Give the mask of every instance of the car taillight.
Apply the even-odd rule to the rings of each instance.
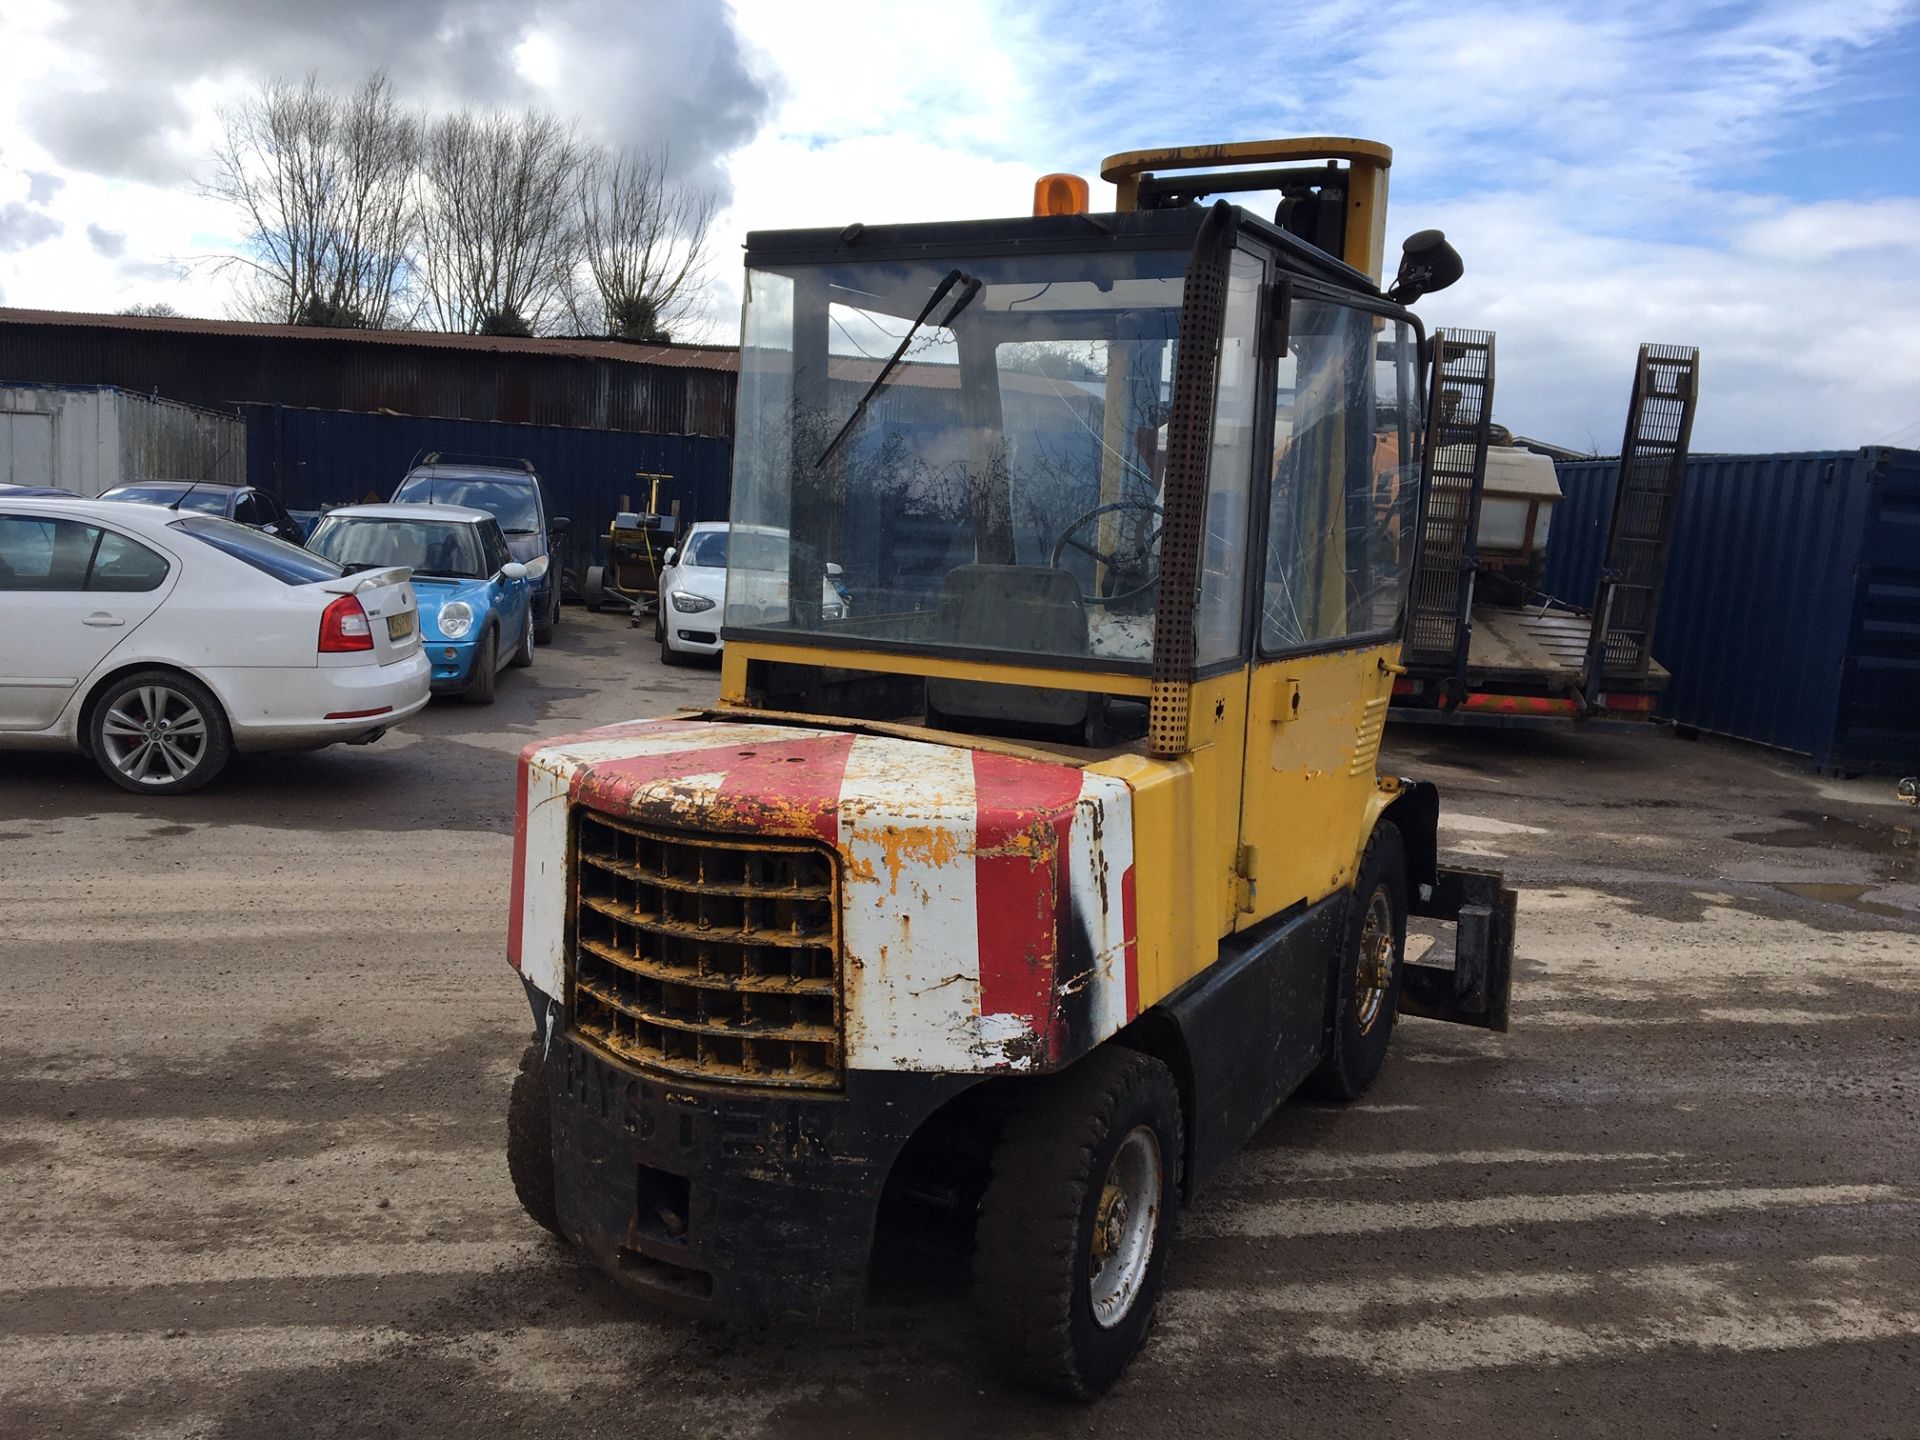
[[[324,611],[320,624],[318,649],[321,654],[368,651],[373,649],[371,625],[365,611],[356,597],[350,595],[337,598]]]

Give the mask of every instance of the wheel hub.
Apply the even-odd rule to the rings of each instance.
[[[1144,1286],[1155,1243],[1162,1179],[1159,1139],[1151,1128],[1141,1125],[1129,1132],[1111,1161],[1095,1207],[1088,1252],[1088,1296],[1094,1321],[1103,1328],[1113,1328],[1127,1317]]]
[[[1384,1011],[1397,950],[1392,901],[1386,889],[1380,886],[1370,898],[1362,924],[1355,964],[1355,1016],[1362,1035],[1369,1033]]]

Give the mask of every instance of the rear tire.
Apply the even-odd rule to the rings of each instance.
[[[975,1302],[983,1341],[1008,1376],[1032,1388],[1071,1399],[1094,1400],[1111,1386],[1143,1343],[1151,1325],[1174,1228],[1183,1140],[1182,1112],[1173,1075],[1157,1059],[1116,1047],[1098,1050],[1061,1075],[1037,1081],[1029,1104],[1008,1121],[995,1153],[978,1223],[975,1260]]]
[[[507,1148],[508,1170],[518,1199],[528,1216],[557,1237],[564,1239],[557,1215],[553,1166],[551,1102],[544,1080],[542,1055],[538,1044],[529,1044],[524,1052],[509,1097]]]
[[[176,672],[155,669],[136,672],[113,683],[94,699],[87,726],[88,751],[104,775],[125,791],[143,795],[180,795],[202,788],[225,768],[233,752],[230,729],[218,700],[203,684]]]
[[[1396,826],[1383,821],[1370,837],[1353,887],[1334,986],[1331,1044],[1327,1055],[1306,1082],[1306,1091],[1317,1098],[1341,1102],[1356,1100],[1372,1086],[1384,1064],[1395,1021],[1402,977],[1408,904],[1407,870],[1403,840]]]
[[[498,662],[498,629],[490,627],[476,650],[469,685],[460,698],[467,703],[477,705],[491,705],[496,695]]]

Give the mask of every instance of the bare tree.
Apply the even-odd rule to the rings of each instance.
[[[213,263],[243,271],[238,308],[246,317],[288,323],[388,326],[410,320],[411,252],[417,225],[412,184],[420,146],[420,123],[396,101],[385,75],[375,71],[350,96],[324,90],[311,73],[298,85],[272,80],[234,108],[222,112],[223,134],[213,153],[214,172],[204,191],[234,207],[242,219],[241,251]]]
[[[578,191],[584,280],[570,295],[570,310],[577,331],[626,340],[661,343],[690,316],[705,276],[705,243],[717,202],[713,193],[674,183],[667,178],[667,154],[628,147],[617,149],[595,148],[581,167]]]
[[[113,313],[122,316],[160,318],[183,318],[183,313],[169,302],[158,301],[138,303],[121,308]]]
[[[425,146],[420,178],[422,220],[420,262],[427,312],[436,329],[471,333],[528,334],[551,328],[564,316],[570,279],[579,264],[579,224],[576,196],[584,152],[571,126],[538,111],[516,115],[497,112],[483,117],[460,113],[436,123]]]

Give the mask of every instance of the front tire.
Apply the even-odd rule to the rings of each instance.
[[[534,628],[534,639],[537,644],[545,645],[552,642],[555,630],[559,622],[561,606],[559,583],[557,577],[550,593],[549,613]]]
[[[1038,1081],[1030,1104],[1009,1120],[996,1150],[978,1224],[975,1263],[975,1301],[983,1339],[1009,1377],[1042,1391],[1077,1400],[1094,1400],[1112,1385],[1141,1346],[1150,1328],[1174,1229],[1183,1141],[1182,1115],[1175,1079],[1161,1061],[1114,1046],[1095,1052],[1061,1075]]]
[[[1307,1081],[1307,1091],[1318,1098],[1340,1102],[1356,1100],[1371,1087],[1383,1067],[1396,1017],[1401,984],[1408,905],[1408,885],[1404,843],[1396,826],[1382,822],[1369,839],[1352,892],[1335,987],[1329,1052]]]
[[[459,697],[466,703],[477,705],[491,705],[496,695],[498,662],[498,629],[490,627],[476,649],[469,684]]]
[[[535,662],[535,648],[531,612],[529,612],[522,627],[521,639],[508,663],[511,668],[528,668]]]
[[[218,701],[206,687],[184,675],[159,669],[134,672],[111,685],[94,702],[88,725],[88,745],[95,762],[108,779],[129,792],[146,795],[179,795],[202,788],[223,770],[233,754],[230,729]]]
[[[564,1239],[557,1213],[553,1167],[551,1101],[544,1082],[542,1053],[538,1044],[529,1044],[524,1052],[509,1096],[507,1147],[508,1169],[517,1197],[528,1216],[557,1237]]]
[[[663,626],[660,642],[662,664],[671,667],[683,667],[690,664],[690,657],[673,649]]]

